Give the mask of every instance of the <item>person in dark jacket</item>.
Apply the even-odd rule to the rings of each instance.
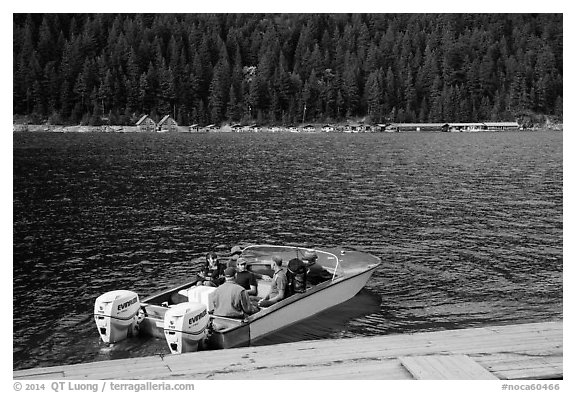
[[[302,259],[307,269],[307,280],[310,285],[316,285],[327,280],[331,277],[330,273],[324,269],[322,265],[317,262],[318,257],[315,251],[311,250],[306,250],[304,254]]]
[[[217,254],[213,252],[209,252],[206,256],[206,264],[198,274],[199,278],[197,285],[202,285],[216,287],[222,284],[225,280],[223,275],[225,267],[224,265],[219,263]]]
[[[306,289],[307,274],[307,270],[308,270],[303,261],[297,258],[293,258],[288,262],[286,275],[288,280],[287,289],[287,296],[290,296],[296,293],[304,293]]]

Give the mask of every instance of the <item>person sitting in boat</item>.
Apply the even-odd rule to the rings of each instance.
[[[218,316],[232,318],[243,318],[252,314],[258,311],[251,303],[247,291],[235,282],[236,269],[232,267],[228,267],[224,271],[225,282],[221,285],[213,292],[212,303],[214,316]]]
[[[317,261],[318,257],[315,251],[311,250],[305,250],[304,254],[302,259],[307,269],[307,280],[310,285],[316,285],[327,280],[331,277],[330,273],[323,268]]]
[[[269,294],[259,301],[258,304],[261,307],[268,307],[276,303],[285,298],[287,286],[287,278],[285,273],[282,268],[283,259],[278,256],[274,256],[272,265],[274,272],[272,279],[271,288]]]
[[[297,258],[292,258],[288,263],[286,275],[288,284],[287,287],[287,296],[290,296],[296,293],[301,293],[305,292],[306,288],[307,276],[307,268],[303,261]]]
[[[228,265],[237,268],[237,262],[240,258],[244,259],[247,263],[250,262],[255,262],[257,259],[257,255],[253,251],[249,249],[244,251],[238,246],[234,246],[231,251],[235,254],[232,258]],[[270,276],[254,272],[250,272],[258,279],[262,279],[268,281],[273,280]],[[248,289],[250,288],[245,288]]]
[[[240,257],[237,261],[237,271],[235,279],[235,282],[246,290],[249,296],[257,296],[257,279],[255,274],[247,270],[247,262],[245,258]]]
[[[217,254],[214,252],[209,252],[206,256],[206,264],[198,274],[199,278],[196,285],[202,285],[216,287],[220,285],[225,281],[223,275],[224,269],[224,265],[219,263]]]
[[[230,257],[230,258],[227,263],[227,267],[236,267],[237,265],[237,261],[240,257],[242,253],[242,249],[240,246],[236,245],[231,248]]]

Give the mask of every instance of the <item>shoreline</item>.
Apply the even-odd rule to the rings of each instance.
[[[466,133],[487,132],[523,131],[563,131],[563,124],[556,124],[549,126],[544,125],[536,127],[513,130],[493,130],[455,131],[398,131],[394,132],[382,130],[360,131],[343,131],[339,130],[325,131],[320,128],[310,131],[305,131],[299,128],[296,130],[285,127],[278,126],[270,127],[264,127],[257,131],[236,131],[229,127],[225,127],[208,131],[190,131],[188,127],[183,127],[179,126],[177,131],[166,132],[148,131],[142,131],[136,126],[82,126],[78,125],[74,126],[48,125],[18,124],[13,124],[13,132],[50,133],[140,133],[145,134],[168,133],[172,134],[181,133],[197,134],[200,133],[394,133],[398,132],[403,133],[410,132],[434,132],[457,133],[462,132]]]

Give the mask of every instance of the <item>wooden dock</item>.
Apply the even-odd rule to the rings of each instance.
[[[136,379],[152,380],[157,379],[199,380],[212,379],[255,379],[259,380],[280,379],[327,379],[401,380],[422,379],[435,380],[502,379],[558,379],[563,377],[563,321],[548,322],[395,335],[359,338],[307,341],[274,345],[201,352],[178,355],[155,356],[14,371],[14,379],[65,379],[82,380],[119,379],[123,380]]]

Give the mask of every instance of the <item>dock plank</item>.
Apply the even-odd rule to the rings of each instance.
[[[462,355],[443,355],[441,356],[420,356],[400,357],[401,364],[417,379],[430,380],[482,380],[499,379],[468,356]]]
[[[420,376],[424,376],[426,371],[445,378],[454,378],[460,375],[466,379],[488,376],[473,373],[480,372],[472,363],[494,376],[502,379],[525,378],[561,378],[563,374],[563,321],[487,327],[344,339],[310,341],[173,355],[125,359],[14,371],[14,379],[267,379],[410,379],[416,377],[406,368],[406,364],[421,367]],[[465,361],[468,366],[466,374],[460,367]]]
[[[395,359],[389,359],[382,361],[370,361],[340,364],[333,364],[328,367],[325,365],[312,366],[288,367],[252,370],[245,373],[230,373],[218,379],[256,379],[260,380],[279,379],[287,380],[294,379],[302,380],[315,379],[332,379],[336,380],[369,379],[410,380],[412,378],[409,372],[401,365],[399,360]]]
[[[494,354],[474,357],[476,361],[501,379],[533,379],[533,375],[539,375],[539,379],[544,379],[557,378],[563,375],[563,355],[559,355],[547,356],[543,357],[537,356],[536,357],[519,354]]]

